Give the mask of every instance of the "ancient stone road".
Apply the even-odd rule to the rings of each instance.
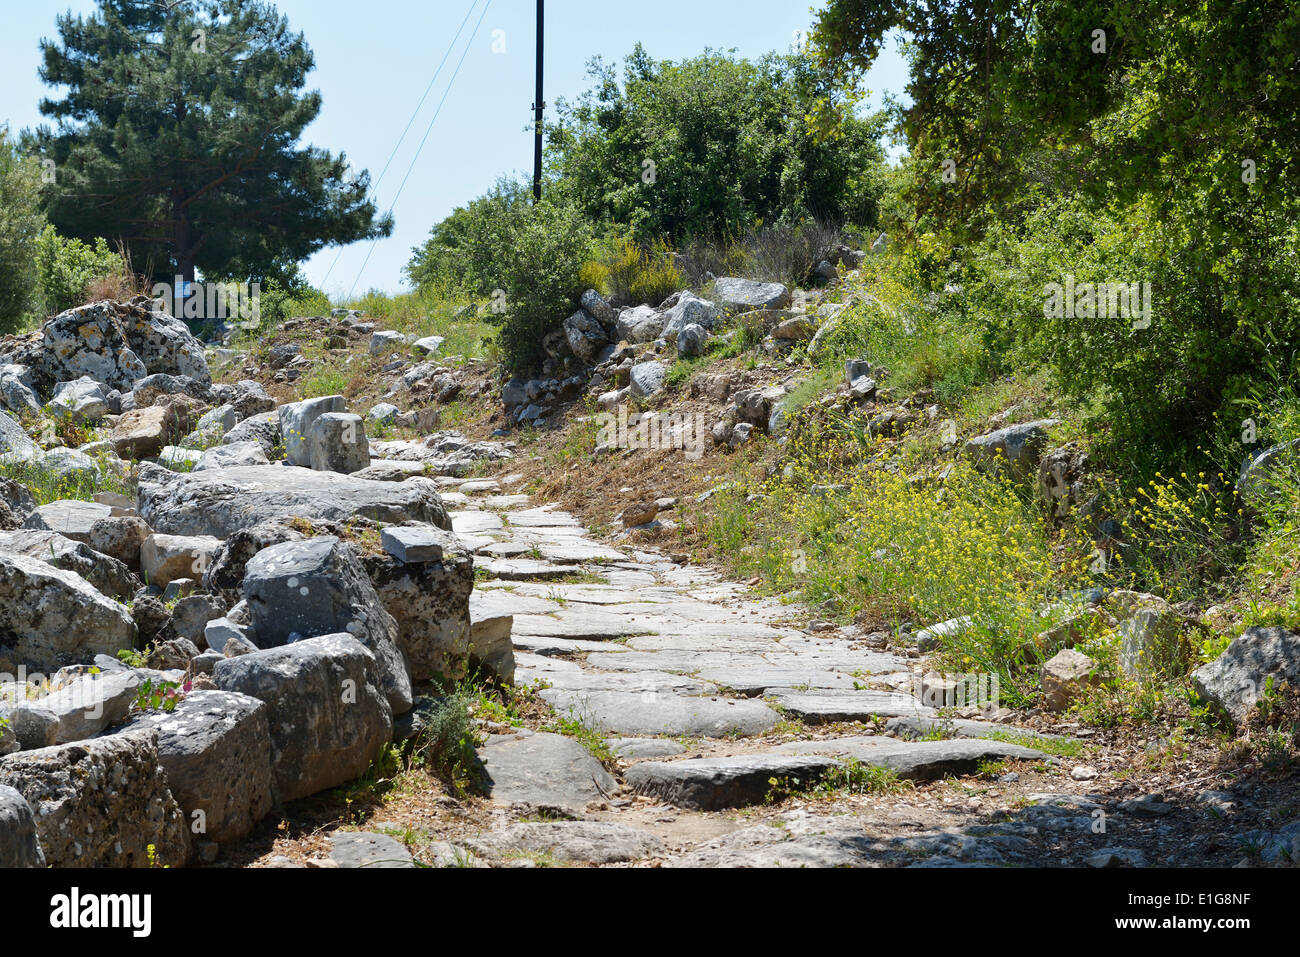
[[[471,612],[476,619],[512,614],[518,685],[534,685],[549,705],[606,736],[621,762],[621,782],[572,737],[524,731],[492,737],[479,751],[502,823],[464,843],[477,859],[611,864],[652,860],[668,866],[875,866],[1027,863],[1035,838],[1046,831],[1086,834],[1092,822],[1088,806],[1049,794],[1028,820],[891,836],[830,800],[823,815],[800,809],[753,827],[710,812],[766,805],[777,780],[803,789],[848,760],[917,780],[974,774],[982,763],[1009,759],[1054,760],[1026,746],[981,737],[1008,729],[982,721],[943,722],[913,694],[919,661],[877,650],[838,632],[810,634],[791,624],[793,610],[699,568],[681,566],[655,551],[632,545],[613,547],[593,541],[574,516],[510,492],[507,480],[441,481],[454,526],[491,577],[477,584]],[[650,822],[678,824],[672,847],[644,825]],[[843,734],[817,733],[825,725],[864,721]],[[801,725],[813,733],[790,740]],[[355,850],[337,852],[354,864]],[[1092,853],[1106,844],[1089,841]]]

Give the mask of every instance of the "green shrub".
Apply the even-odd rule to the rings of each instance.
[[[521,219],[511,253],[499,261],[500,288],[505,292],[506,309],[498,339],[504,362],[511,371],[524,373],[535,369],[543,359],[542,341],[574,311],[583,290],[582,266],[592,258],[594,238],[591,226],[572,207],[543,203],[529,209]]]
[[[480,742],[479,732],[471,711],[476,699],[468,689],[458,689],[438,701],[427,716],[425,727],[415,745],[415,753],[434,773],[439,775],[458,790],[465,790],[471,782],[471,770],[476,764],[476,749]]]
[[[277,327],[288,319],[302,317],[328,316],[333,308],[329,298],[322,292],[302,282],[287,284],[275,278],[267,278],[260,283],[259,324],[262,328],[272,329]]]
[[[35,265],[37,308],[42,315],[55,315],[68,309],[84,304],[87,287],[93,282],[120,275],[124,269],[121,257],[110,249],[103,238],[97,238],[93,246],[76,239],[66,239],[58,235],[53,226],[47,226],[37,240]]]
[[[596,60],[591,68],[592,88],[574,103],[557,102],[558,121],[550,130],[549,152],[559,188],[594,222],[628,225],[641,243],[663,238],[679,243],[695,236],[732,236],[760,222],[794,221],[807,215],[874,226],[884,182],[881,117],[859,118],[846,112],[840,137],[813,137],[805,119],[821,93],[817,76],[806,57],[771,55],[752,62],[715,50],[678,62],[653,60],[639,45],[625,61],[621,81],[612,65]]]
[[[496,289],[503,288],[501,275],[503,263],[514,254],[513,239],[530,213],[532,199],[530,187],[522,181],[502,178],[490,192],[453,211],[448,217],[434,227],[424,245],[413,250],[413,256],[405,270],[406,278],[422,292],[434,292],[441,298],[452,298],[459,293],[490,298]]]
[[[31,306],[35,281],[33,267],[37,241],[45,224],[45,218],[39,208],[40,168],[35,158],[21,156],[6,128],[0,128],[0,334],[17,331]]]

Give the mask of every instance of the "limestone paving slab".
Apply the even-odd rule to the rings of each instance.
[[[612,650],[609,642],[603,641],[578,640],[544,636],[531,636],[512,633],[512,642],[515,648],[541,656],[562,656],[597,652],[601,653],[618,654],[617,649],[622,646],[615,645]]]
[[[718,689],[714,685],[679,675],[657,672],[611,672],[580,668],[570,671],[536,671],[516,668],[516,683],[520,685],[547,683],[550,688],[572,692],[608,691],[629,692],[646,695],[674,694],[687,696],[718,695]]]
[[[664,854],[664,846],[657,836],[622,823],[589,821],[519,822],[502,830],[487,833],[466,842],[468,847],[486,857],[495,857],[509,852],[544,855],[558,861],[573,863],[609,864],[635,861]]]
[[[634,736],[651,736],[658,735],[718,738],[736,735],[757,735],[769,730],[780,720],[777,712],[759,700],[707,697],[690,697],[656,693],[608,691],[572,691],[549,689],[541,692],[542,699],[558,710],[567,712],[586,724],[607,733]]]
[[[505,512],[504,517],[512,527],[523,528],[547,528],[580,527],[579,520],[567,513],[553,510],[547,507],[542,507],[536,509]]]
[[[845,673],[813,667],[803,667],[798,664],[755,664],[702,669],[697,674],[701,679],[714,682],[736,693],[750,696],[761,695],[772,689],[820,689],[853,692],[861,682]]]
[[[677,807],[701,811],[713,811],[762,803],[773,788],[772,779],[808,785],[814,783],[841,762],[833,758],[819,755],[766,754],[759,754],[662,762],[644,762],[631,766],[624,775],[628,785],[636,792],[658,798]]]
[[[826,741],[804,741],[781,745],[774,749],[778,753],[794,755],[818,754],[856,760],[865,765],[893,770],[903,779],[930,780],[948,775],[964,775],[976,772],[982,762],[1006,759],[1027,760],[1041,760],[1049,757],[1041,751],[1003,742],[972,739],[909,742],[885,737],[864,736],[834,739]]]
[[[504,525],[499,515],[491,512],[461,510],[449,512],[453,531],[460,535],[478,534],[504,531]]]
[[[902,716],[928,717],[935,714],[934,710],[923,706],[912,696],[887,692],[865,691],[807,691],[787,689],[769,689],[765,695],[785,712],[808,724],[867,721],[875,717],[886,718]]]
[[[542,637],[561,637],[573,639],[608,640],[649,634],[650,629],[632,618],[595,609],[576,609],[560,608],[551,614],[542,615],[526,614],[517,614],[515,626],[519,633]]]
[[[617,788],[617,784],[604,768],[581,744],[570,738],[554,734],[538,733],[493,737],[478,751],[485,785],[492,800],[498,803],[575,816],[584,812],[587,804],[607,799]]]
[[[560,565],[534,559],[490,559],[477,564],[490,574],[506,581],[549,580],[568,577],[576,577],[584,572],[580,566]]]

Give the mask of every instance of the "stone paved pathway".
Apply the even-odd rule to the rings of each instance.
[[[811,635],[790,624],[792,610],[703,569],[679,565],[655,551],[632,545],[614,547],[593,541],[572,515],[512,493],[508,478],[466,483],[443,479],[455,529],[469,543],[489,577],[476,585],[474,616],[512,615],[518,684],[534,686],[550,706],[604,735],[621,761],[621,780],[611,774],[571,737],[525,731],[491,738],[480,751],[494,801],[511,813],[465,848],[479,859],[525,861],[542,856],[558,862],[613,864],[651,860],[673,866],[842,866],[1001,864],[1023,860],[1044,828],[1085,829],[1092,822],[1086,807],[1043,805],[1030,824],[1022,822],[936,829],[899,837],[827,802],[827,814],[791,811],[775,822],[745,828],[709,812],[766,805],[776,781],[798,790],[850,761],[919,781],[974,774],[984,762],[1012,759],[1055,761],[1040,751],[986,736],[1007,728],[978,721],[942,722],[910,692],[918,673],[917,660],[877,650],[838,632]],[[671,847],[644,826],[649,822],[680,824]],[[818,734],[820,726],[861,721],[845,733]],[[790,741],[789,729],[812,731],[811,739]],[[941,740],[932,733],[940,723],[948,729]]]

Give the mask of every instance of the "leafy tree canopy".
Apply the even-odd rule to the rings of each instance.
[[[756,224],[809,216],[829,221],[874,225],[882,186],[881,117],[859,118],[841,102],[838,108],[839,136],[832,139],[814,136],[808,121],[820,89],[820,77],[807,56],[773,54],[753,62],[715,51],[677,63],[652,59],[640,45],[625,61],[621,83],[613,67],[595,58],[589,67],[594,84],[576,103],[558,102],[559,121],[550,131],[547,166],[557,188],[596,222],[627,224],[642,240],[735,234]]]
[[[41,112],[56,122],[29,135],[29,144],[56,163],[56,182],[47,188],[45,202],[50,219],[63,234],[85,238],[105,236],[124,241],[136,264],[164,277],[173,271],[193,280],[196,268],[206,275],[250,279],[280,275],[321,248],[391,234],[393,222],[367,199],[369,174],[351,175],[345,156],[297,143],[304,129],[321,111],[320,94],[303,90],[314,59],[304,39],[271,4],[254,0],[100,0],[100,10],[87,17],[64,15],[57,20],[58,41],[43,41],[42,80],[67,89],[63,98],[42,100]]]

